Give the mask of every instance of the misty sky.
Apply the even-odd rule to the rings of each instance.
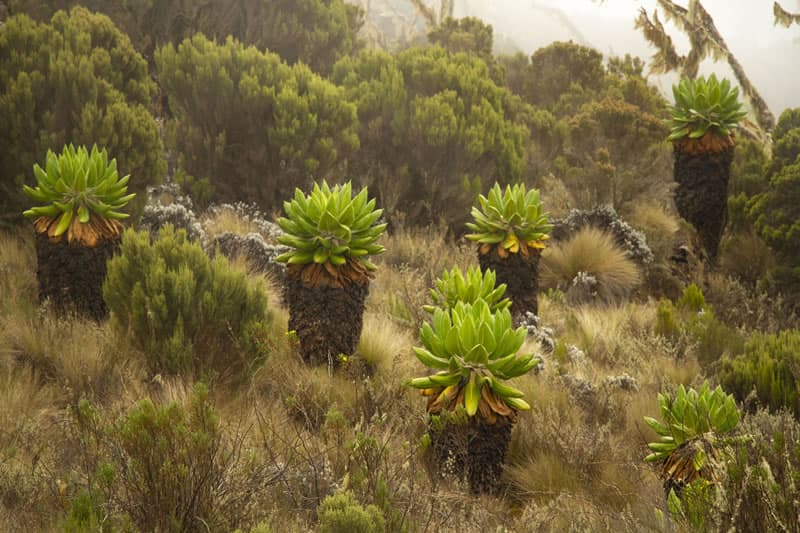
[[[645,7],[651,16],[656,4],[656,0],[606,0],[604,4],[594,3],[590,0],[457,0],[456,16],[471,14],[480,17],[493,25],[497,35],[505,34],[526,51],[530,52],[555,40],[572,40],[593,46],[606,55],[630,52],[648,60],[653,52],[639,32],[632,27],[640,7]],[[773,27],[772,0],[704,0],[703,4],[715,21],[728,46],[743,65],[748,75],[764,97],[776,116],[787,107],[800,107],[800,27]],[[666,26],[681,54],[688,52],[688,40],[670,24]],[[715,72],[732,78],[728,65],[713,65],[708,59],[702,66],[702,73]],[[800,0],[782,0],[783,7],[794,12],[800,11]],[[674,76],[651,80],[666,91],[674,81]],[[685,6],[687,1],[675,2]]]

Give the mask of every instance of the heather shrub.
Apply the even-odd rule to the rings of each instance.
[[[189,372],[217,372],[222,374],[251,371],[264,357],[265,334],[270,318],[266,305],[266,294],[262,286],[252,284],[243,273],[232,270],[226,258],[219,256],[211,260],[199,245],[188,240],[185,231],[175,232],[170,225],[159,231],[157,239],[153,243],[146,232],[127,231],[124,235],[120,254],[109,262],[104,294],[118,332],[128,337],[133,345],[144,352],[152,372],[184,373]]]
[[[319,519],[319,533],[342,533],[346,532],[357,533],[380,533],[385,531],[385,519],[380,509],[374,505],[363,507],[349,490],[326,497],[322,502],[317,511]]]
[[[12,17],[5,22],[0,33],[0,85],[4,88],[0,102],[0,145],[0,218],[13,218],[29,205],[21,193],[21,184],[34,185],[33,166],[50,149],[59,151],[67,143],[102,146],[115,156],[120,168],[132,176],[129,192],[142,193],[147,185],[160,181],[166,169],[157,125],[149,110],[156,91],[155,83],[149,78],[146,61],[134,50],[127,35],[117,29],[107,17],[77,7],[68,12],[58,11],[48,23],[38,23],[23,15]]]
[[[199,32],[211,38],[222,38],[229,35],[247,44],[276,53],[289,63],[301,61],[317,71],[327,71],[338,58],[356,51],[362,45],[357,35],[362,23],[363,12],[359,7],[340,0],[260,0],[243,3],[238,0],[8,0],[8,4],[12,14],[24,12],[37,19],[49,18],[56,9],[64,9],[78,4],[107,15],[130,37],[134,46],[151,61],[155,48],[170,43],[175,44]]]
[[[356,106],[345,99],[342,89],[315,74],[304,64],[286,65],[277,54],[246,46],[231,37],[220,44],[198,34],[176,46],[170,44],[157,50],[155,57],[159,81],[169,96],[169,108],[174,118],[166,123],[165,134],[168,145],[179,154],[178,170],[182,180],[192,186],[195,193],[203,191],[201,200],[252,201],[267,210],[279,208],[297,186],[304,187],[312,177],[317,180],[337,176],[337,165],[359,146]]]
[[[81,447],[77,469],[81,480],[66,520],[82,531],[94,524],[99,516],[113,530],[133,530],[130,523],[139,531],[232,531],[244,521],[246,507],[269,484],[268,477],[243,451],[241,433],[227,431],[211,401],[206,385],[199,384],[173,401],[142,399],[117,417],[110,409],[102,409],[82,399],[70,414],[70,430]]]
[[[725,358],[718,378],[723,386],[743,402],[753,391],[759,403],[774,411],[785,408],[800,416],[800,354],[800,330],[788,330],[775,334],[765,334],[757,332],[744,346],[744,350],[731,357]]]
[[[502,184],[520,180],[524,174],[529,133],[523,122],[518,103],[509,91],[492,80],[489,67],[478,57],[462,53],[454,54],[436,46],[411,48],[395,54],[371,50],[340,60],[333,69],[332,80],[343,86],[346,96],[358,107],[360,151],[348,160],[348,169],[362,179],[386,210],[389,222],[419,225],[442,222],[458,233],[467,220],[474,197],[496,179]]]
[[[687,286],[682,295],[674,304],[667,300],[662,300],[657,306],[655,333],[665,337],[675,344],[684,352],[693,352],[702,366],[707,367],[716,364],[723,355],[737,353],[743,348],[743,338],[739,333],[716,318],[712,307],[706,303],[703,293],[695,284]]]

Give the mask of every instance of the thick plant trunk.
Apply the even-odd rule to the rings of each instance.
[[[530,312],[538,316],[538,270],[541,253],[538,249],[530,248],[527,258],[521,253],[509,253],[506,258],[500,257],[497,252],[498,248],[494,247],[489,253],[485,254],[478,253],[480,267],[483,272],[491,268],[496,274],[496,284],[506,283],[507,287],[505,295],[512,303],[510,310],[516,322],[520,317],[524,317],[526,312]]]
[[[288,327],[297,333],[303,357],[307,362],[314,364],[325,364],[336,367],[340,364],[340,354],[352,355],[357,348],[363,325],[363,314],[369,289],[368,283],[348,283],[342,288],[324,285],[310,286],[301,279],[296,271],[287,273],[286,297],[288,301],[290,315]]]
[[[119,251],[120,239],[101,241],[96,247],[88,247],[77,244],[69,244],[66,238],[57,243],[51,243],[46,234],[36,233],[36,248],[38,263],[37,275],[39,284],[39,296],[41,301],[48,299],[59,312],[74,311],[98,321],[108,318],[108,309],[103,299],[102,288],[107,273],[107,261]]]
[[[516,414],[507,417],[497,416],[496,424],[489,424],[479,416],[468,417],[464,422],[454,421],[450,415],[443,415],[438,422],[429,421],[429,433],[433,455],[438,472],[443,475],[452,476],[468,482],[471,492],[475,494],[495,494],[499,493],[502,468],[510,443],[512,430]]]
[[[675,204],[680,215],[694,226],[698,233],[701,242],[710,259],[715,260],[727,217],[728,184],[733,153],[732,147],[717,153],[688,153],[676,145],[674,152],[674,178],[678,185],[675,191]]]

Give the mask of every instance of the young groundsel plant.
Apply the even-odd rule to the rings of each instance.
[[[701,77],[694,80],[684,79],[678,84],[673,86],[674,105],[669,106],[670,118],[666,121],[670,129],[669,142],[700,139],[708,134],[712,137],[710,149],[715,152],[730,146],[730,136],[747,113],[741,110],[742,104],[738,99],[739,91],[738,87],[732,87],[726,78],[720,82],[713,73],[708,79]]]
[[[351,182],[331,187],[323,180],[322,185],[316,184],[308,196],[296,188],[293,200],[284,202],[285,217],[278,218],[278,224],[286,234],[279,238],[279,242],[293,249],[277,257],[278,261],[300,266],[319,265],[316,271],[333,279],[335,285],[366,279],[376,267],[367,257],[384,252],[384,247],[376,243],[388,225],[384,223],[377,223],[384,210],[375,208],[376,200],[369,199],[366,186],[353,197]]]
[[[647,444],[652,452],[645,460],[654,462],[664,460],[678,447],[685,442],[702,436],[710,432],[720,436],[734,429],[739,421],[739,411],[733,396],[725,393],[719,385],[712,391],[706,381],[699,391],[691,388],[687,391],[684,386],[680,385],[675,397],[663,394],[658,394],[662,423],[651,417],[644,417],[645,423],[660,435],[660,441]]]
[[[503,296],[506,289],[506,284],[496,285],[496,275],[490,268],[483,272],[479,268],[470,266],[465,276],[457,266],[449,271],[444,271],[439,279],[435,280],[435,287],[429,290],[434,305],[424,305],[423,308],[426,312],[433,313],[436,308],[448,310],[456,306],[458,302],[472,303],[479,299],[484,300],[493,312],[509,308],[511,301]]]
[[[118,220],[130,216],[120,211],[136,194],[126,194],[129,176],[119,177],[115,158],[109,161],[106,150],[93,146],[90,154],[84,146],[76,148],[70,144],[58,155],[48,149],[44,170],[37,163],[33,168],[37,183],[35,188],[24,185],[23,190],[30,198],[45,205],[33,207],[25,211],[24,215],[35,219],[34,225],[38,233],[46,233],[52,242],[60,242],[65,234],[69,243],[75,242],[91,247],[103,240],[113,240],[120,236],[122,227]]]
[[[409,385],[422,390],[422,394],[429,397],[428,412],[432,414],[463,407],[469,417],[478,414],[492,425],[498,416],[510,416],[513,411],[530,409],[521,392],[504,381],[525,374],[540,363],[540,359],[530,354],[517,354],[526,338],[525,327],[513,329],[509,309],[501,309],[493,314],[485,300],[478,299],[472,303],[459,302],[450,310],[435,308],[431,323],[425,323],[419,332],[423,347],[413,348],[417,358],[435,374],[410,380]]]
[[[503,191],[499,184],[495,183],[486,196],[478,195],[480,207],[473,207],[471,213],[474,220],[466,225],[473,232],[466,235],[469,240],[479,243],[481,254],[486,254],[496,245],[499,257],[507,257],[509,253],[520,253],[527,257],[530,248],[539,249],[544,248],[544,243],[553,227],[549,222],[547,214],[543,210],[538,189],[527,190],[523,184],[508,186]]]

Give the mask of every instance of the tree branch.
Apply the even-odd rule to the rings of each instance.
[[[773,6],[774,20],[774,25],[776,26],[780,25],[788,28],[793,24],[800,25],[800,13],[796,14],[791,13],[782,8],[782,6],[776,1]]]

